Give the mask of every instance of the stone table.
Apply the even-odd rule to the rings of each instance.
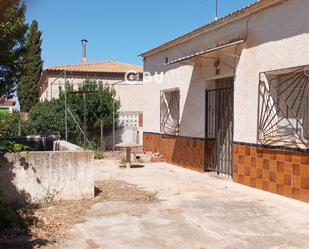
[[[131,167],[131,150],[137,148],[142,148],[143,146],[139,144],[120,144],[116,145],[116,148],[121,149],[125,149],[126,151],[126,167],[129,168]]]

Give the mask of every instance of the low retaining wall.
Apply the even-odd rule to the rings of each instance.
[[[3,192],[4,198],[7,202],[12,202],[16,201],[21,202],[38,202],[47,201],[45,202],[64,200],[76,200],[94,197],[94,177],[93,152],[89,151],[48,151],[44,152],[34,152],[8,153],[0,155],[0,188]]]

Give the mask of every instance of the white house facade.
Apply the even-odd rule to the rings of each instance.
[[[154,80],[144,85],[144,150],[161,152],[166,160],[181,166],[203,172],[208,171],[230,175],[235,182],[309,202],[309,37],[308,14],[309,4],[308,0],[262,0],[230,14],[142,54],[144,61],[144,71],[153,74],[164,73],[163,81]]]

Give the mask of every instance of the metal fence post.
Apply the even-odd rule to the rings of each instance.
[[[83,144],[84,150],[86,150],[86,131],[87,133],[86,128],[87,130],[86,125],[86,107],[87,109],[86,104],[86,94],[84,89],[83,94],[83,120],[84,118],[83,123],[83,131],[84,129]]]
[[[114,96],[113,99],[113,104],[112,113],[112,117],[113,121],[112,119],[113,124],[112,137],[113,141],[112,143],[113,147],[113,151],[115,151],[115,105]],[[113,89],[114,91],[114,86]]]
[[[66,75],[66,71],[64,71],[64,86],[65,90],[64,88],[65,98],[65,139],[67,142],[68,138],[68,123],[67,125],[68,120],[66,119],[68,119],[67,110],[67,88]]]
[[[104,124],[102,118],[101,120],[101,124],[100,129],[101,127],[100,134],[100,142],[101,150],[103,150],[104,144],[103,146],[104,141],[103,136],[104,136],[103,131]]]

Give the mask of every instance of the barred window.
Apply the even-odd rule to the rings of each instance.
[[[298,146],[301,144],[308,146],[309,134],[309,78],[306,67],[299,67],[301,68],[280,70],[275,72],[261,74],[263,79],[260,80],[259,95],[259,138],[262,143],[267,144],[274,144]]]
[[[178,88],[174,88],[176,89],[170,89],[164,90],[160,92],[160,131],[165,134],[178,135],[179,131],[179,127],[180,107],[180,92]]]

